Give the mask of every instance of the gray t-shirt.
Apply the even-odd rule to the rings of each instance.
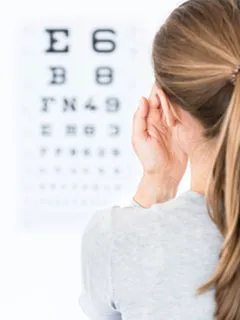
[[[101,209],[95,212],[85,230],[82,239],[82,290],[79,301],[82,310],[91,320],[210,320],[214,319],[215,304],[214,295],[215,288],[197,297],[196,290],[210,279],[218,263],[218,257],[223,241],[222,236],[208,214],[204,195],[193,191],[189,190],[182,193],[175,198],[163,203],[154,204],[150,209],[143,208],[132,201],[131,205],[125,207],[115,206],[105,210]]]

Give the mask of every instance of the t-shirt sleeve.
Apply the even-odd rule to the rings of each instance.
[[[112,286],[111,265],[112,230],[111,229],[111,209],[105,209],[99,210],[94,213],[85,229],[82,237],[81,254],[81,270],[82,290],[79,299],[79,305],[88,318],[92,320],[122,320],[120,312],[116,310],[113,300]]]

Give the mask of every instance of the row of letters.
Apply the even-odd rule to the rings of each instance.
[[[96,155],[100,157],[103,157],[109,154],[109,155],[117,157],[120,156],[120,150],[116,148],[114,148],[108,151],[106,149],[102,148],[98,148],[98,150],[93,151],[92,149],[88,148],[84,148],[80,150],[76,148],[69,148],[68,150],[61,148],[58,147],[49,151],[50,150],[46,147],[41,147],[40,150],[40,155],[44,157],[45,156],[50,154],[55,156],[68,155],[73,156],[77,156],[78,154],[82,154],[82,155],[87,157]]]
[[[70,124],[66,125],[62,132],[65,136],[78,136],[80,132],[84,135],[89,137],[94,136],[98,133],[97,132],[96,126],[91,124],[87,125],[83,125],[81,128],[77,125],[73,124]],[[120,126],[118,125],[113,124],[109,124],[106,131],[104,132],[110,137],[115,137],[120,135]],[[42,136],[47,137],[51,137],[54,133],[52,124],[46,123],[48,124],[42,124],[40,128],[40,132]]]
[[[66,98],[68,97],[63,97],[62,99],[58,99],[58,100],[54,97],[42,97],[41,102],[41,111],[45,113],[50,112],[57,107],[59,109],[63,112],[76,112],[79,110],[78,106],[78,102],[76,97]],[[111,113],[118,112],[120,108],[120,102],[118,98],[114,97],[107,97],[104,101],[105,111]],[[90,97],[85,103],[83,106],[83,109],[91,111],[96,111],[100,109],[101,109],[101,103],[100,105],[95,101],[93,97]]]

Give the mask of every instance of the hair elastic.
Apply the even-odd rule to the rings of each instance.
[[[240,71],[240,64],[236,66],[232,73],[231,81],[235,86],[236,81],[236,77],[237,75]]]

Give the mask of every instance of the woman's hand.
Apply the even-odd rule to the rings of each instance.
[[[143,178],[140,184],[140,188],[134,198],[138,202],[139,202],[138,198],[143,195],[150,186],[150,184],[155,186],[158,191],[163,193],[163,201],[167,201],[168,195],[174,196],[177,190],[179,184],[186,170],[188,158],[187,156],[180,147],[176,132],[172,131],[178,129],[175,127],[169,127],[165,120],[164,114],[159,101],[153,92],[149,100],[143,97],[142,98],[138,109],[134,115],[133,121],[132,142],[134,150],[142,165],[143,169]],[[162,202],[160,194],[155,194],[149,204],[150,206],[152,201]],[[145,200],[145,204],[149,201]]]

